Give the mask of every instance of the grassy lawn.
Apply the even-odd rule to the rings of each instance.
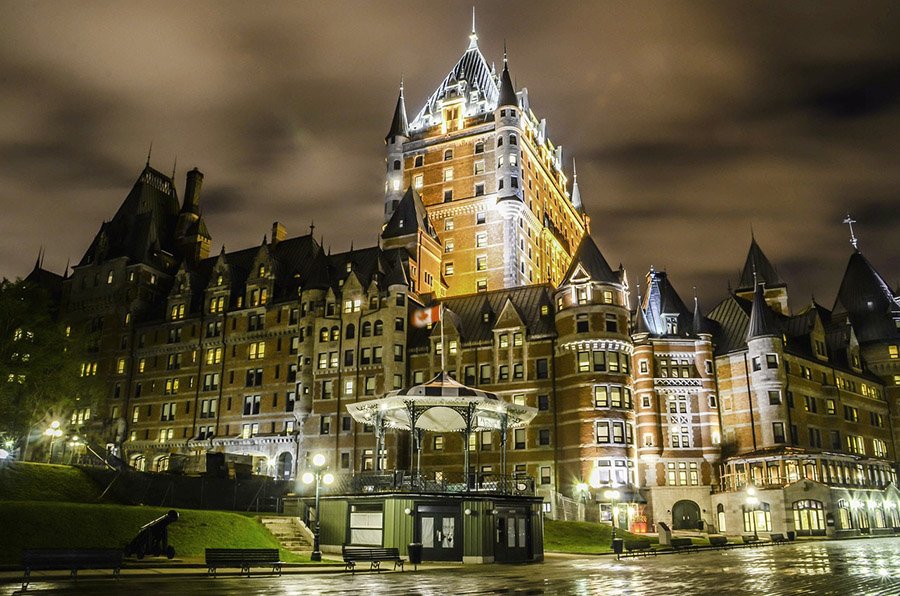
[[[0,542],[0,563],[18,563],[21,559],[21,550],[27,548],[121,548],[134,537],[142,525],[166,513],[168,508],[97,504],[32,502],[0,501],[0,526],[3,538]],[[176,550],[176,557],[180,559],[202,559],[206,548],[280,548],[277,539],[257,520],[251,517],[228,512],[189,510],[179,510],[180,519],[170,526],[169,540]],[[308,558],[299,556],[282,549],[282,560],[290,562],[308,562]]]
[[[67,466],[35,463],[8,462],[0,465],[0,501],[46,501],[97,502],[101,492],[95,483],[77,468]]]

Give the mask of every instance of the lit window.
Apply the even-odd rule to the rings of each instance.
[[[422,174],[418,174],[413,177],[413,184],[416,189],[420,189],[423,187],[424,181],[424,177]]]
[[[443,171],[443,180],[446,182],[452,181],[454,179],[454,175],[453,168],[445,168]]]
[[[444,220],[444,230],[446,231],[450,231],[454,229],[454,222],[452,217],[449,217]]]
[[[487,257],[483,255],[476,257],[476,271],[483,271],[487,270]]]
[[[455,247],[455,244],[453,239],[448,239],[445,241],[445,245],[444,247],[445,253],[452,253]]]

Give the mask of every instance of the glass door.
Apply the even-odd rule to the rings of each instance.
[[[423,548],[423,560],[442,561],[458,561],[462,559],[462,546],[460,534],[459,513],[455,508],[447,508],[427,507],[418,509],[417,533]]]

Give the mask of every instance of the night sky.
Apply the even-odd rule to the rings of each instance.
[[[478,42],[487,59],[500,63],[505,39],[516,87],[527,87],[534,112],[547,120],[549,138],[563,146],[567,168],[577,158],[580,188],[597,242],[611,264],[625,263],[633,286],[651,265],[666,270],[685,300],[696,284],[708,309],[737,277],[753,232],[788,284],[794,309],[803,308],[811,294],[830,308],[851,249],[842,219],[851,211],[862,250],[894,287],[900,280],[900,6],[895,2],[614,2],[480,2],[476,2]],[[1,0],[0,33],[0,277],[25,276],[43,244],[46,268],[61,272],[67,260],[77,263],[103,220],[110,219],[142,169],[152,140],[152,166],[169,174],[177,155],[179,197],[183,195],[184,173],[196,165],[206,174],[201,203],[213,239],[212,253],[258,245],[276,219],[285,224],[291,236],[305,233],[312,219],[334,251],[374,244],[381,223],[384,145],[402,73],[411,117],[466,48],[470,26],[470,3],[446,2],[20,2]]]

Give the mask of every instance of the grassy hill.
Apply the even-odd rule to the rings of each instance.
[[[10,462],[0,465],[0,501],[56,501],[92,503],[98,501],[101,491],[91,479],[79,469],[69,466],[33,463]]]
[[[567,521],[558,521],[546,519],[544,523],[544,545],[546,551],[572,553],[600,553],[611,552],[611,525],[587,522]],[[628,539],[637,538],[638,536],[618,529],[616,534],[618,538]],[[652,542],[658,542],[657,536],[646,536]]]
[[[168,508],[100,504],[0,501],[0,526],[3,530],[3,538],[0,542],[0,563],[18,563],[21,559],[21,550],[28,548],[121,548],[134,537],[142,525],[166,513]],[[277,539],[254,517],[227,512],[191,510],[179,510],[180,520],[170,525],[169,542],[176,548],[176,557],[183,559],[203,558],[204,548],[280,548]],[[282,550],[282,560],[299,562],[298,556]]]

